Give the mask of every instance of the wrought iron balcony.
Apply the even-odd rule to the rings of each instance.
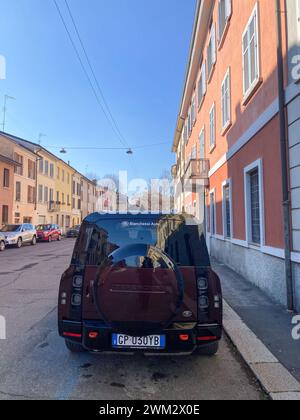
[[[50,201],[48,204],[48,210],[50,213],[53,212],[60,212],[61,206],[61,202],[55,201]]]
[[[203,180],[207,181],[209,177],[210,163],[209,159],[192,159],[187,163],[186,167],[185,178],[191,179],[194,180]]]

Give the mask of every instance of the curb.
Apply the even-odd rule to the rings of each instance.
[[[249,328],[232,308],[224,300],[224,329],[230,340],[254,375],[271,400],[286,400],[300,401],[300,384],[267,348]]]

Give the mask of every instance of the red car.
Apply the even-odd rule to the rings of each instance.
[[[45,242],[59,241],[61,240],[62,234],[61,230],[58,225],[52,224],[46,224],[44,225],[40,225],[36,227],[37,233],[37,237],[38,241]]]

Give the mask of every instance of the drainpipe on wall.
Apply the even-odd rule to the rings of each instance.
[[[285,254],[285,270],[287,290],[287,306],[289,311],[294,311],[294,292],[293,277],[291,257],[291,233],[290,210],[289,176],[288,175],[288,159],[287,128],[285,102],[284,66],[282,41],[281,0],[275,0],[277,29],[277,57],[278,79],[279,108],[280,128],[281,169],[282,175],[283,206],[284,228]]]
[[[42,161],[42,157],[38,154],[42,151],[42,148],[39,148],[39,149],[35,151],[36,156],[35,169],[35,199],[34,208],[35,212],[37,210],[38,196],[38,164],[41,159]]]

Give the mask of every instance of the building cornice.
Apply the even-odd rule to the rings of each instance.
[[[188,61],[183,89],[183,94],[181,99],[180,106],[173,143],[172,151],[176,152],[180,139],[185,120],[187,116],[188,110],[190,103],[190,98],[195,85],[195,81],[199,68],[203,54],[203,51],[207,35],[211,15],[215,1],[216,0],[197,0],[197,3],[195,17],[193,31],[190,48]]]

